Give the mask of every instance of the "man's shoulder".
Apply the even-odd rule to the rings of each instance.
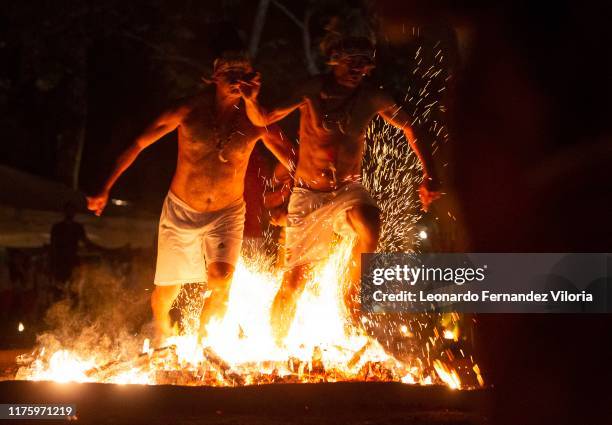
[[[201,90],[194,94],[186,96],[170,101],[167,108],[168,111],[181,112],[189,112],[195,109],[204,105],[208,105],[214,98],[214,94],[211,94],[210,90]]]
[[[67,227],[76,231],[79,231],[84,230],[84,227],[82,223],[73,220],[67,223],[66,224]]]
[[[63,220],[52,225],[51,231],[52,233],[72,231],[74,230],[79,231],[85,227],[82,224],[74,220],[70,221]]]

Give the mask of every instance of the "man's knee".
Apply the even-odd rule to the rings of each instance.
[[[151,296],[151,304],[154,308],[171,305],[180,292],[181,285],[155,285],[154,291]]]
[[[374,206],[366,205],[358,205],[346,211],[349,223],[353,229],[357,234],[358,238],[364,242],[369,243],[375,243],[379,240],[381,224],[380,215],[380,210]]]
[[[226,281],[232,278],[234,272],[234,268],[231,264],[222,262],[215,262],[208,265],[207,272],[209,281]]]

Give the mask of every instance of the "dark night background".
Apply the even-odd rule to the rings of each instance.
[[[159,112],[179,98],[190,95],[204,86],[199,77],[210,72],[213,59],[226,49],[249,49],[253,36],[254,18],[260,4],[255,1],[228,0],[217,2],[73,2],[4,5],[2,45],[2,125],[7,133],[1,152],[4,164],[49,179],[61,182],[87,193],[97,191],[118,155]],[[269,5],[254,58],[255,65],[264,75],[263,102],[282,99],[293,85],[326,68],[319,52],[317,45],[331,16],[340,15],[365,5],[366,12],[373,21],[377,15],[372,4],[341,1],[291,2],[291,7]],[[140,208],[156,214],[171,179],[176,159],[175,135],[171,135],[146,150],[126,173],[113,191],[113,197],[128,199]],[[400,98],[405,94],[410,57],[419,45],[441,41],[449,45],[445,66],[452,63],[454,54],[452,29],[440,24],[429,28],[426,37],[406,37],[396,43],[387,42],[380,33],[378,67],[373,78],[381,80]],[[306,64],[303,43],[305,19],[309,22],[311,64]],[[283,124],[289,136],[295,139],[296,117]],[[255,155],[270,157],[263,148]]]
[[[263,101],[279,99],[296,83],[309,75],[308,65],[325,69],[315,47],[327,18],[357,7],[376,20],[380,54],[376,76],[400,96],[414,46],[442,40],[449,57],[445,64],[453,73],[445,100],[450,138],[444,184],[454,203],[467,240],[462,248],[470,252],[607,252],[612,240],[610,165],[612,159],[611,108],[610,14],[605,2],[519,2],[377,1],[271,1],[254,61],[264,78]],[[160,109],[172,101],[200,87],[199,77],[210,69],[212,59],[224,48],[249,44],[259,1],[226,0],[213,2],[183,1],[82,2],[74,1],[4,2],[0,8],[0,84],[1,164],[89,192],[97,190],[117,155]],[[484,316],[477,318],[477,356],[493,389],[489,406],[483,406],[493,423],[577,424],[610,423],[612,401],[609,389],[612,325],[609,315]],[[174,134],[145,151],[114,188],[113,197],[129,200],[154,216],[168,187],[177,153]],[[2,196],[1,201],[34,207],[38,201],[24,191],[17,197]],[[307,18],[314,58],[307,64],[302,43]],[[287,133],[294,136],[295,122],[285,123]],[[264,164],[270,159],[259,152]],[[3,181],[2,192],[10,192]],[[411,28],[421,29],[416,37]]]

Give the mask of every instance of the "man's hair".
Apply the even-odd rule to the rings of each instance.
[[[241,68],[245,70],[245,72],[252,72],[253,69],[248,55],[243,52],[239,51],[227,51],[223,52],[219,58],[215,59],[213,66],[213,76],[214,76],[228,69],[237,68]]]
[[[352,11],[345,18],[334,17],[325,28],[326,33],[320,43],[320,49],[323,55],[328,58],[332,62],[340,56],[349,55],[369,56],[373,60],[375,51],[375,45],[376,41],[374,32],[370,24],[359,11]]]

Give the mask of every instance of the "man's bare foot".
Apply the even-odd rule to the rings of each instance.
[[[176,334],[175,330],[172,326],[171,319],[169,315],[170,310],[174,301],[178,295],[181,289],[181,285],[168,285],[164,286],[156,285],[151,297],[151,305],[153,313],[153,318],[154,334],[153,343],[155,348],[158,348],[164,343],[165,339]]]
[[[285,340],[284,336],[278,333],[275,333],[274,336],[274,341],[277,347],[282,349],[285,346],[284,341]]]
[[[292,321],[291,319],[292,317],[288,315],[286,310],[286,306],[275,309],[277,310],[273,312],[270,322],[272,336],[278,348],[284,348],[284,342],[289,332]]]

